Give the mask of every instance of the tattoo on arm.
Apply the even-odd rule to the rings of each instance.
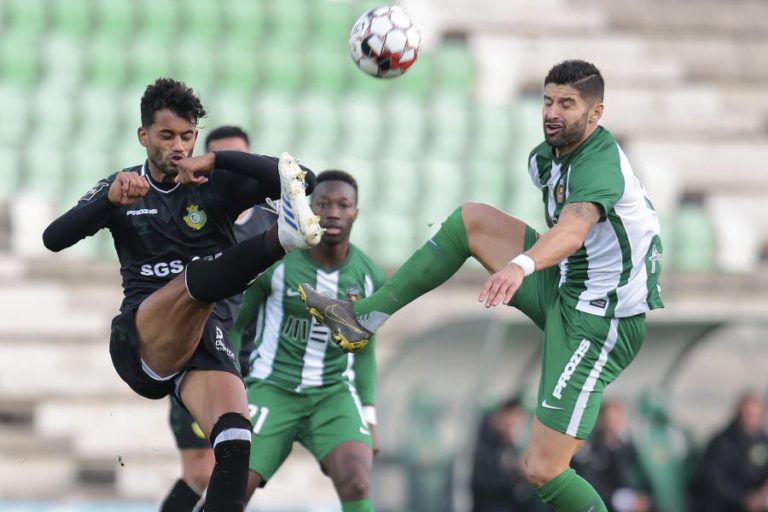
[[[575,203],[569,203],[564,206],[561,214],[568,212],[578,217],[590,225],[593,225],[599,222],[601,218],[601,212],[599,207],[595,203],[589,202],[579,202]]]

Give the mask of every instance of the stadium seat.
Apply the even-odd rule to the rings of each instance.
[[[53,33],[46,38],[42,48],[42,57],[43,75],[39,85],[54,90],[58,93],[67,92],[75,92],[83,81],[85,65],[81,40],[70,35],[61,35]]]
[[[92,29],[93,21],[91,14],[91,4],[89,0],[67,0],[63,2],[59,1],[50,3],[50,9],[52,21],[52,28],[55,32],[77,38],[82,38]]]
[[[209,0],[184,0],[180,5],[179,12],[181,19],[181,27],[182,33],[187,34],[193,38],[200,41],[205,44],[215,45],[222,32],[222,27],[224,23],[221,7],[222,2],[213,2]]]
[[[448,158],[438,158],[425,159],[419,163],[419,173],[423,179],[424,187],[420,195],[419,212],[422,219],[427,223],[439,223],[453,211],[466,197],[467,192],[464,163]]]
[[[132,41],[128,48],[127,56],[129,62],[128,87],[143,90],[147,84],[153,83],[158,77],[173,77],[173,59],[169,46],[148,34]]]
[[[4,203],[12,197],[19,187],[20,177],[20,152],[16,147],[8,146],[0,146],[0,168],[4,169],[4,177],[0,182],[0,204]]]
[[[140,34],[149,36],[159,47],[163,46],[161,42],[168,44],[174,38],[179,35],[179,23],[180,19],[179,12],[180,3],[178,6],[176,0],[133,0],[138,12],[138,30]]]
[[[264,0],[223,0],[218,2],[223,16],[223,31],[232,39],[249,48],[258,48],[263,44],[268,22],[264,7]]]
[[[714,229],[705,209],[701,205],[690,203],[681,205],[674,217],[674,237],[670,241],[674,244],[673,255],[673,267],[688,272],[707,272],[715,267],[715,240]]]
[[[512,112],[508,105],[481,105],[475,105],[472,111],[472,124],[470,148],[472,159],[478,158],[483,159],[502,159],[509,156],[510,148],[514,143],[517,127],[513,125],[513,119]]]
[[[109,0],[92,0],[92,7],[94,11],[96,30],[105,34],[117,41],[124,41],[135,33],[137,25],[137,15],[136,10],[139,6],[134,2],[128,2]]]
[[[253,147],[255,152],[278,156],[283,151],[292,151],[296,141],[296,112],[294,106],[296,97],[288,94],[281,90],[259,90],[255,98],[255,116],[258,127],[255,133]]]
[[[297,94],[305,85],[305,52],[302,46],[285,44],[279,45],[271,41],[259,52],[257,58],[264,64],[264,87],[286,93]]]
[[[206,127],[211,129],[221,125],[234,125],[239,126],[253,136],[252,131],[256,122],[258,121],[258,112],[254,112],[254,98],[246,94],[237,94],[221,90],[217,94],[215,93],[203,99],[203,103],[207,108],[209,115],[203,122]],[[260,148],[254,144],[253,151],[257,152],[261,152]],[[200,140],[200,146],[199,150],[202,151],[202,140]]]
[[[36,84],[41,75],[40,50],[40,40],[22,29],[15,27],[11,30],[4,31],[0,37],[0,78],[4,83],[24,87],[31,87]]]
[[[460,158],[467,149],[470,133],[470,114],[468,101],[445,94],[436,95],[432,96],[429,106],[430,126],[429,154],[446,158]]]
[[[125,44],[119,39],[114,37],[109,33],[102,30],[91,35],[85,44],[85,76],[87,84],[109,88],[119,88],[127,83],[128,67]]]
[[[310,29],[310,15],[311,11],[308,0],[263,0],[264,10],[267,17],[268,43],[280,47],[307,47],[317,44]]]
[[[465,41],[449,38],[442,42],[433,58],[435,63],[436,85],[441,92],[455,95],[464,98],[472,95],[476,77],[475,64],[470,50]]]
[[[31,117],[29,95],[19,87],[9,86],[4,83],[0,84],[0,111],[6,121],[0,124],[0,140],[4,145],[16,147],[19,144],[26,141],[25,137],[28,132]]]
[[[318,44],[309,46],[306,51],[304,59],[307,76],[307,88],[316,91],[320,91],[339,95],[343,94],[349,82],[351,73],[356,72],[354,64],[347,52],[346,44],[336,46],[324,41]]]
[[[380,179],[376,188],[375,201],[377,211],[381,213],[390,214],[411,215],[419,211],[423,199],[422,186],[422,179],[424,175],[422,165],[414,159],[405,159],[402,154],[395,157],[383,158],[377,168]],[[427,175],[425,183],[433,185],[437,194],[441,193],[441,182],[432,183]]]
[[[478,158],[473,158],[468,164],[466,171],[469,179],[469,185],[466,199],[470,201],[484,202],[502,210],[509,201],[508,169],[504,161]]]
[[[383,266],[399,266],[413,251],[416,245],[413,235],[413,217],[388,213],[384,214],[366,215],[364,223],[365,229],[370,229],[375,235],[375,248],[372,253],[377,263]]]
[[[30,37],[34,37],[38,35],[47,28],[47,8],[45,0],[4,0],[2,7],[3,11],[3,15],[6,19],[4,29],[9,28],[14,31],[18,30]]]
[[[214,76],[220,90],[227,92],[253,94],[264,78],[264,70],[266,65],[262,60],[260,51],[252,47],[240,44],[238,40],[230,35],[215,44],[215,56],[217,64],[214,68]]]
[[[336,147],[338,146],[340,130],[339,121],[337,114],[340,102],[338,96],[315,93],[308,93],[299,97],[296,102],[296,124],[297,146],[306,154],[321,157],[326,160],[336,156]]]
[[[403,94],[392,94],[384,98],[384,111],[386,115],[382,120],[386,146],[397,156],[401,158],[409,158],[417,156],[422,152],[426,138],[427,126],[428,121],[424,104],[420,98]]]
[[[342,132],[342,154],[358,158],[371,158],[381,149],[384,142],[382,120],[383,113],[380,102],[374,97],[362,94],[355,94],[346,96],[346,101],[339,113],[343,123]]]
[[[199,40],[194,36],[180,38],[181,42],[172,58],[173,77],[184,82],[195,90],[204,101],[211,90],[220,84],[221,76],[213,72],[218,61],[215,47],[207,42]]]
[[[350,8],[355,4],[348,2],[339,2],[324,0],[309,2],[312,9],[310,16],[310,27],[309,32],[314,40],[316,36],[322,45],[347,49],[348,37],[357,14]],[[314,46],[313,42],[310,46]],[[362,9],[359,14],[362,14]]]
[[[75,105],[71,95],[61,93],[54,89],[38,89],[31,94],[31,102],[33,121],[30,137],[36,144],[51,148],[61,148],[68,142],[75,128]]]
[[[55,205],[58,197],[63,193],[66,179],[64,160],[62,151],[53,149],[48,145],[41,143],[39,148],[25,153],[22,162],[22,189],[27,192],[32,192],[48,200],[50,204]]]

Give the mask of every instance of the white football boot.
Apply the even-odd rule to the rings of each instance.
[[[305,173],[298,164],[296,159],[286,151],[279,156],[278,167],[281,184],[281,197],[278,208],[278,221],[277,219],[279,241],[286,252],[313,247],[319,243],[324,232],[320,225],[320,217],[312,212],[306,192]]]

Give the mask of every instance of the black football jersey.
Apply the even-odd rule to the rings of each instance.
[[[108,190],[116,174],[99,181],[73,208],[51,224],[44,235],[46,246],[56,251],[69,246],[104,227],[111,231],[120,264],[124,297],[121,308],[136,307],[149,295],[180,274],[193,258],[215,258],[235,243],[233,224],[239,213],[252,205],[264,202],[266,197],[276,198],[280,195],[279,181],[265,182],[227,170],[215,169],[209,175],[209,181],[203,185],[163,184],[152,180],[146,164],[126,169],[144,175],[151,185],[148,193],[134,204],[127,206],[115,206],[108,199]],[[277,177],[276,162],[266,164],[273,166]]]

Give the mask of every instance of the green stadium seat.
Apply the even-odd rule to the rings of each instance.
[[[60,148],[66,145],[75,127],[75,111],[73,98],[68,95],[61,95],[59,91],[47,89],[38,89],[31,96],[32,132],[29,139],[34,141],[36,146],[44,146],[48,148]]]
[[[222,91],[217,94],[212,95],[207,99],[203,97],[203,103],[207,108],[209,114],[207,118],[202,121],[205,127],[212,129],[221,125],[234,125],[239,126],[250,134],[252,134],[255,116],[253,109],[253,98],[245,94],[235,94]],[[260,152],[260,149],[252,144],[254,152]],[[202,139],[200,142],[200,150],[202,150]]]
[[[180,31],[180,17],[179,13],[182,8],[184,2],[178,3],[174,0],[134,0],[133,2],[138,10],[139,33],[148,35],[151,38],[157,41],[169,41],[179,35]]]
[[[466,199],[471,201],[482,202],[489,204],[497,208],[503,209],[509,200],[509,190],[507,177],[508,171],[504,161],[477,158],[473,158],[469,163],[467,171],[469,179],[469,192]]]
[[[452,94],[463,97],[469,96],[473,92],[476,78],[476,73],[474,60],[470,50],[465,41],[452,39],[446,39],[439,47],[433,58],[438,89],[444,93]]]
[[[268,32],[267,38],[270,45],[281,47],[299,47],[304,48],[316,43],[310,28],[310,6],[308,0],[264,0]]]
[[[176,79],[184,82],[200,94],[204,101],[213,87],[220,86],[220,77],[211,71],[217,67],[217,56],[215,48],[211,44],[198,40],[193,36],[180,39],[181,43],[174,52],[172,62],[174,71],[172,76]]]
[[[84,146],[98,149],[109,147],[112,143],[121,120],[119,110],[112,107],[117,102],[117,95],[113,89],[101,87],[83,87],[77,96],[78,130],[74,139]]]
[[[154,82],[159,77],[173,77],[173,63],[174,57],[169,46],[148,36],[144,36],[133,41],[129,47],[127,54],[129,61],[128,87],[143,89],[146,85]]]
[[[427,53],[422,52],[415,63],[410,67],[404,75],[393,80],[387,81],[387,85],[391,88],[391,93],[401,95],[410,95],[425,99],[433,90],[433,73],[431,55]]]
[[[33,34],[18,28],[1,33],[0,38],[0,80],[7,84],[11,84],[23,87],[31,87],[38,81],[41,75],[40,50],[40,40]]]
[[[24,33],[31,37],[38,35],[47,29],[47,6],[45,0],[3,0],[2,4],[3,14],[6,19],[4,30],[19,31]]]
[[[464,164],[450,158],[428,158],[419,164],[421,176],[423,180],[424,186],[420,195],[420,209],[421,217],[428,223],[439,223],[461,204],[466,197],[467,186],[466,185]]]
[[[66,200],[61,206],[67,208],[67,204],[72,205],[99,181],[117,171],[111,164],[111,157],[104,147],[99,151],[90,146],[74,145],[65,152],[65,171],[68,178],[62,194]]]
[[[235,39],[229,37],[217,43],[215,56],[217,63],[215,78],[221,89],[237,93],[253,94],[263,79],[265,65],[258,50],[241,44]]]
[[[14,146],[2,145],[0,148],[0,167],[3,171],[3,178],[0,182],[0,202],[4,202],[12,197],[14,193],[18,190],[20,181],[21,167],[20,163],[21,157],[19,149]]]
[[[112,37],[109,33],[102,30],[91,35],[85,46],[85,75],[87,84],[101,87],[116,88],[124,86],[128,80],[128,72],[127,51],[124,42],[117,38]]]
[[[52,34],[45,39],[42,50],[42,57],[43,75],[41,85],[62,92],[76,92],[83,80],[85,66],[84,61],[83,48],[80,40],[69,35]]]
[[[429,105],[430,129],[429,154],[447,158],[457,158],[464,155],[467,148],[470,135],[470,112],[468,103],[450,95],[441,94],[433,96]]]
[[[337,114],[340,107],[340,97],[324,94],[311,93],[300,96],[296,102],[297,114],[298,147],[310,154],[327,159],[336,155],[336,149],[339,143],[340,132],[339,121]]]
[[[113,39],[122,41],[134,35],[137,25],[137,4],[132,1],[98,0],[91,0],[95,18],[95,23],[97,31],[107,35]]]
[[[46,198],[56,202],[64,191],[66,179],[63,151],[55,149],[39,140],[39,145],[36,149],[26,152],[22,161],[22,172],[21,181],[23,190],[36,193]]]
[[[281,90],[260,90],[255,99],[256,108],[255,113],[258,129],[255,134],[253,147],[255,152],[278,156],[283,151],[293,151],[297,141],[296,128],[297,124],[295,104],[296,97]]]
[[[50,10],[52,18],[52,29],[56,32],[73,37],[82,38],[92,29],[93,23],[91,4],[90,0],[66,0],[64,1],[55,1],[50,4]]]
[[[350,3],[337,1],[325,0],[316,0],[311,2],[312,11],[311,16],[309,33],[312,34],[312,40],[316,37],[319,39],[322,45],[334,47],[347,47],[348,40],[351,29],[357,15],[362,14],[362,12],[352,11]],[[316,43],[313,41],[312,46]]]
[[[342,148],[342,154],[356,158],[367,159],[372,157],[381,151],[385,144],[382,119],[383,113],[380,102],[374,97],[360,94],[347,96],[340,113],[343,124],[341,140]]]
[[[397,156],[384,158],[378,167],[378,174],[381,178],[376,189],[377,210],[388,214],[411,215],[419,211],[422,198],[421,180],[423,173],[422,166],[413,159],[404,159],[398,154]],[[438,187],[435,193],[439,193],[442,187]]]
[[[0,123],[0,140],[4,146],[16,146],[27,141],[26,137],[29,127],[31,116],[31,110],[29,102],[28,94],[20,88],[8,86],[4,84],[0,84],[0,111],[5,122]]]
[[[264,65],[264,87],[273,90],[278,90],[287,93],[295,94],[305,87],[305,53],[303,49],[286,45],[281,46],[269,44],[261,51],[257,57]]]
[[[685,203],[679,208],[674,217],[674,237],[667,236],[666,239],[673,242],[673,253],[672,267],[687,272],[706,272],[712,270],[715,266],[715,257],[716,241],[714,229],[706,211],[702,205],[694,203]]]
[[[493,106],[487,105],[476,105],[472,112],[472,125],[471,150],[472,158],[489,159],[502,159],[508,156],[511,148],[514,143],[514,135],[516,131],[512,125],[513,119],[511,109],[506,105]]]
[[[426,110],[421,99],[408,95],[398,94],[385,97],[384,114],[382,121],[386,135],[386,146],[397,156],[401,158],[409,158],[418,156],[424,146],[426,138],[427,122]]]
[[[345,45],[332,46],[324,41],[322,44],[310,45],[307,49],[304,61],[307,75],[307,88],[316,91],[320,91],[335,94],[342,94],[346,89],[350,79],[350,74],[356,71],[354,64],[349,56]]]
[[[413,235],[413,218],[407,215],[386,213],[388,214],[368,214],[360,216],[361,220],[364,218],[363,226],[358,226],[370,231],[376,235],[372,245],[371,253],[377,263],[383,266],[395,267],[401,265],[413,251],[416,245]]]
[[[265,10],[265,0],[222,0],[218,2],[223,16],[223,28],[227,36],[237,41],[245,47],[252,48],[260,48],[265,41],[267,25],[267,18]]]
[[[180,4],[181,27],[182,33],[187,34],[194,38],[206,44],[216,44],[217,40],[222,33],[222,28],[224,24],[221,2],[208,0],[185,0]]]

